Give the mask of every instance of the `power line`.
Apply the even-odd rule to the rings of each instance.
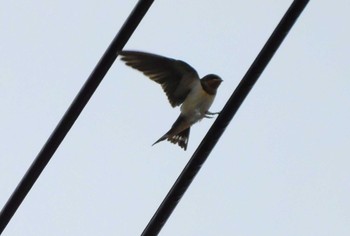
[[[115,60],[117,56],[117,52],[123,48],[138,25],[152,4],[154,0],[140,0],[136,5],[126,21],[107,49],[81,89],[68,109],[43,147],[10,197],[0,213],[0,234],[1,234],[32,187],[69,131],[100,83]]]
[[[212,150],[242,103],[275,53],[288,33],[307,4],[310,0],[295,0],[291,5],[270,37],[232,95],[216,120],[191,158],[178,178],[161,204],[142,233],[142,236],[153,236],[158,234],[177,205],[206,160]]]

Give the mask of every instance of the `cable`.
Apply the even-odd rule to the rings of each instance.
[[[10,197],[3,208],[0,213],[0,234],[1,234],[32,187],[69,131],[100,83],[115,60],[117,56],[117,52],[121,50],[124,46],[152,4],[154,0],[140,0],[136,5],[126,21],[107,49],[81,89],[68,109],[43,147]]]
[[[242,103],[277,50],[286,36],[309,1],[310,0],[295,0],[291,5],[270,37],[253,63],[228,101],[218,117],[191,158],[178,178],[161,204],[142,233],[142,236],[153,236],[158,234],[177,205],[206,160],[210,153],[221,136]]]

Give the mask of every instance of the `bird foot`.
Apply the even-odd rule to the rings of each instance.
[[[219,112],[212,112],[208,111],[206,112],[204,117],[207,118],[213,118],[214,115],[217,115],[221,113]]]

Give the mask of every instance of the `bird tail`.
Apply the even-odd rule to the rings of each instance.
[[[171,142],[172,143],[177,144],[186,151],[188,143],[190,131],[190,127],[188,127],[182,130],[182,126],[184,123],[184,118],[180,115],[178,119],[175,122],[170,130],[153,144],[152,145],[152,146],[162,141],[167,140]],[[182,131],[178,132],[179,128],[180,130]]]
[[[166,139],[172,143],[177,144],[182,148],[185,150],[187,149],[188,141],[189,140],[190,128],[188,128],[175,135],[171,136],[167,133],[164,135],[154,143],[153,142],[152,146],[162,141],[166,140]]]

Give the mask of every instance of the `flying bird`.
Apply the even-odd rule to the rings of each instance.
[[[195,69],[183,61],[143,52],[135,51],[120,51],[121,60],[131,67],[140,71],[154,81],[161,85],[172,107],[181,105],[180,109],[181,113],[169,131],[156,141],[153,145],[164,140],[168,140],[172,143],[177,144],[186,151],[190,132],[190,126],[204,118],[210,118],[218,113],[209,112],[209,109],[212,104],[219,86],[223,80],[219,76],[212,74],[207,75],[201,79]]]

